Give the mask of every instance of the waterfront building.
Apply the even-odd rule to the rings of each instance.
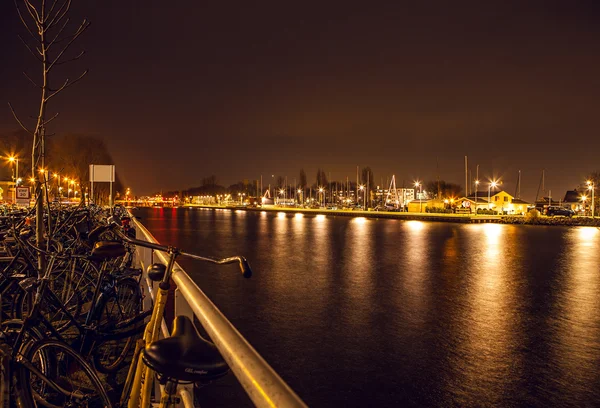
[[[490,210],[495,211],[499,214],[510,215],[523,215],[528,212],[529,203],[521,199],[515,198],[505,191],[502,190],[493,192],[483,191],[478,191],[467,197],[464,197],[458,200],[459,206],[471,208],[474,214],[477,210]],[[465,201],[470,203],[468,205],[463,204]]]
[[[407,207],[408,212],[426,212],[426,211],[428,204],[431,200],[425,199],[416,199],[409,202],[408,203],[408,209]]]

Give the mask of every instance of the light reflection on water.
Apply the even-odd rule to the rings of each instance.
[[[160,241],[209,255],[222,256],[240,253],[248,257],[256,273],[250,281],[242,281],[236,272],[201,267],[182,261],[186,269],[236,326],[310,406],[600,406],[600,234],[597,228],[530,227],[492,224],[467,225],[345,217],[204,211],[184,212],[141,210],[143,221]],[[212,406],[220,396],[210,400]]]

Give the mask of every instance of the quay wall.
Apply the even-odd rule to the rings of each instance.
[[[350,210],[334,210],[280,207],[271,206],[259,208],[236,206],[226,206],[187,204],[183,207],[193,207],[213,209],[227,209],[260,212],[264,211],[277,213],[281,212],[294,214],[299,213],[310,215],[320,215],[376,218],[410,220],[463,223],[496,223],[530,225],[563,226],[593,226],[600,227],[600,218],[595,218],[580,216],[570,217],[553,217],[541,216],[535,217],[508,215],[482,215],[460,214],[427,213],[362,211]]]

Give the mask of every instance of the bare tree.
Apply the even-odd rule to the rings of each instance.
[[[48,118],[47,111],[48,102],[57,95],[80,80],[88,73],[87,69],[73,81],[67,78],[60,85],[56,86],[51,83],[51,74],[56,67],[65,63],[79,59],[85,54],[84,50],[70,57],[68,52],[72,45],[85,31],[91,25],[85,18],[74,30],[69,27],[70,19],[68,15],[72,4],[72,0],[24,0],[20,3],[14,0],[18,15],[28,34],[27,38],[19,37],[25,46],[39,63],[41,70],[39,78],[35,79],[24,71],[24,75],[32,85],[40,90],[40,101],[36,121],[34,127],[28,127],[21,121],[10,103],[10,110],[21,127],[33,137],[31,169],[32,177],[36,177],[36,170],[41,170],[45,168],[45,141],[47,125],[57,117],[58,113]],[[44,190],[47,197],[45,174],[42,170],[38,175],[35,189],[36,195],[36,234],[37,244],[41,246],[44,240],[43,207],[44,199]],[[40,258],[40,265],[44,260]]]

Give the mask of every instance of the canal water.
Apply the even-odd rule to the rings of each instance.
[[[600,406],[600,229],[589,227],[554,227],[489,224],[459,224],[242,211],[177,208],[173,209],[140,209],[136,213],[159,241],[194,252],[220,257],[238,254],[247,256],[255,273],[252,279],[244,280],[235,265],[216,268],[189,261],[180,262],[197,283],[249,341],[310,407],[480,406],[525,406],[529,407],[568,406]],[[201,389],[203,406],[251,406],[238,385],[230,379]]]

